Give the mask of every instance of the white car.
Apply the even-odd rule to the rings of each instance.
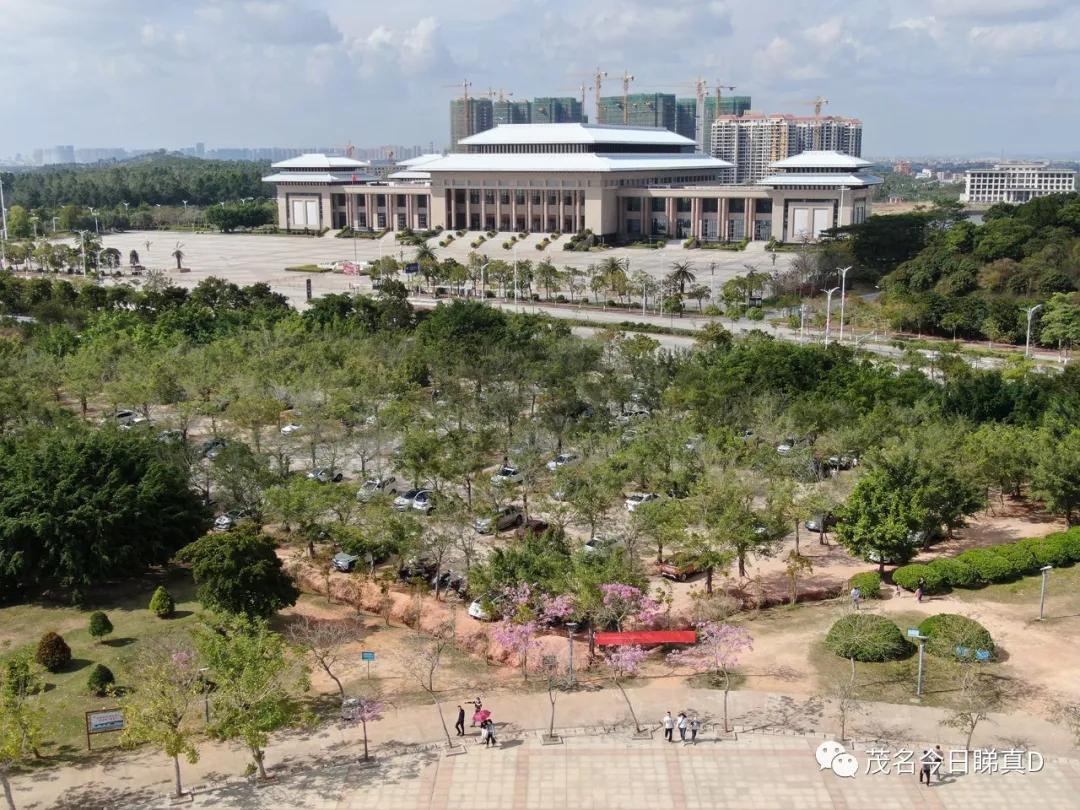
[[[474,600],[469,606],[467,611],[469,616],[480,621],[492,621],[494,617],[483,607],[481,600]]]
[[[562,467],[573,464],[579,460],[579,456],[574,453],[560,453],[552,460],[546,463],[547,469],[554,471]]]
[[[628,495],[625,501],[625,506],[628,512],[634,512],[641,504],[657,501],[661,498],[657,493],[633,493]]]
[[[505,484],[518,483],[522,483],[523,477],[518,468],[508,465],[503,465],[491,478],[491,483],[496,486]]]
[[[122,430],[128,430],[140,424],[147,424],[151,421],[146,417],[140,414],[136,414],[131,417],[129,421],[120,424],[119,427]]]
[[[398,511],[406,511],[412,509],[429,515],[434,509],[434,498],[431,490],[417,489],[410,489],[395,498],[393,502],[393,508]]]
[[[396,477],[391,476],[380,478],[370,478],[364,481],[357,493],[358,500],[366,501],[376,494],[397,495],[398,489]]]
[[[280,428],[281,435],[286,436],[290,436],[298,432],[302,429],[302,425],[295,423],[289,423]]]

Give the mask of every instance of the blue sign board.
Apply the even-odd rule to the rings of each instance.
[[[376,659],[376,655],[374,651],[362,651],[361,656],[361,661],[373,661]]]
[[[419,267],[418,263],[409,263],[405,265],[404,273],[411,274],[419,272]]]

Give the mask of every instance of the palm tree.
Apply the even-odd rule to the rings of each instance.
[[[415,261],[422,264],[426,262],[433,262],[437,261],[437,257],[434,251],[426,242],[418,247],[415,257]]]
[[[684,261],[677,261],[672,263],[672,271],[669,278],[672,283],[678,285],[680,294],[685,293],[685,288],[687,284],[691,284],[696,281],[696,276],[692,269],[694,265],[692,262]]]
[[[182,252],[183,243],[177,241],[176,247],[170,255],[176,260],[178,270],[182,268],[182,261],[185,255],[183,251]]]

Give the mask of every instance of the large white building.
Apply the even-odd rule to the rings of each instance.
[[[1067,193],[1075,190],[1075,170],[1051,167],[1047,162],[1007,162],[995,165],[991,168],[965,171],[965,190],[961,200],[972,203],[1022,203],[1036,197]]]
[[[807,151],[838,151],[857,157],[861,156],[862,125],[860,120],[833,116],[796,116],[785,114],[767,115],[749,112],[741,115],[726,115],[717,117],[712,123],[710,152],[713,156],[731,162],[734,167],[723,178],[727,183],[755,183],[767,175],[771,163]]]
[[[503,125],[460,140],[460,151],[446,155],[426,155],[406,162],[383,180],[370,175],[364,161],[308,155],[273,165],[275,172],[263,179],[276,185],[280,227],[291,229],[421,230],[435,227],[476,231],[577,233],[587,229],[602,238],[615,241],[648,238],[696,238],[706,241],[768,240],[793,241],[816,237],[826,228],[860,222],[868,213],[871,187],[881,179],[861,173],[869,162],[828,150],[807,152],[792,161],[773,161],[759,183],[724,185],[722,177],[732,164],[697,151],[695,141],[662,128],[566,123],[558,124]]]

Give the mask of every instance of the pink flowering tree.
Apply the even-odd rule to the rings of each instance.
[[[572,618],[577,610],[577,604],[575,598],[567,593],[557,596],[543,595],[540,608],[540,617],[547,625],[566,621]]]
[[[504,619],[494,625],[491,632],[491,638],[502,647],[513,652],[521,669],[524,678],[528,680],[528,656],[531,651],[539,646],[537,622],[532,620],[521,623],[515,622],[509,619]]]
[[[369,758],[369,748],[367,724],[381,720],[386,707],[384,703],[378,700],[369,698],[360,698],[349,702],[343,709],[343,718],[355,722],[359,722],[362,726],[364,751],[363,758],[366,762]]]
[[[753,638],[745,628],[734,625],[716,622],[702,622],[697,625],[698,633],[698,640],[695,646],[668,654],[668,662],[676,666],[684,666],[700,673],[709,673],[721,681],[724,691],[723,710],[725,734],[729,730],[728,715],[728,700],[731,684],[732,671],[736,668],[741,654],[753,650]]]
[[[599,626],[605,628],[613,626],[621,632],[625,623],[649,626],[661,615],[662,609],[659,603],[637,587],[620,583],[600,584],[601,600],[597,617]]]
[[[638,718],[623,685],[624,679],[636,677],[647,654],[643,648],[637,645],[628,645],[613,648],[606,655],[606,661],[612,681],[622,695],[630,713],[637,733],[642,731]]]

